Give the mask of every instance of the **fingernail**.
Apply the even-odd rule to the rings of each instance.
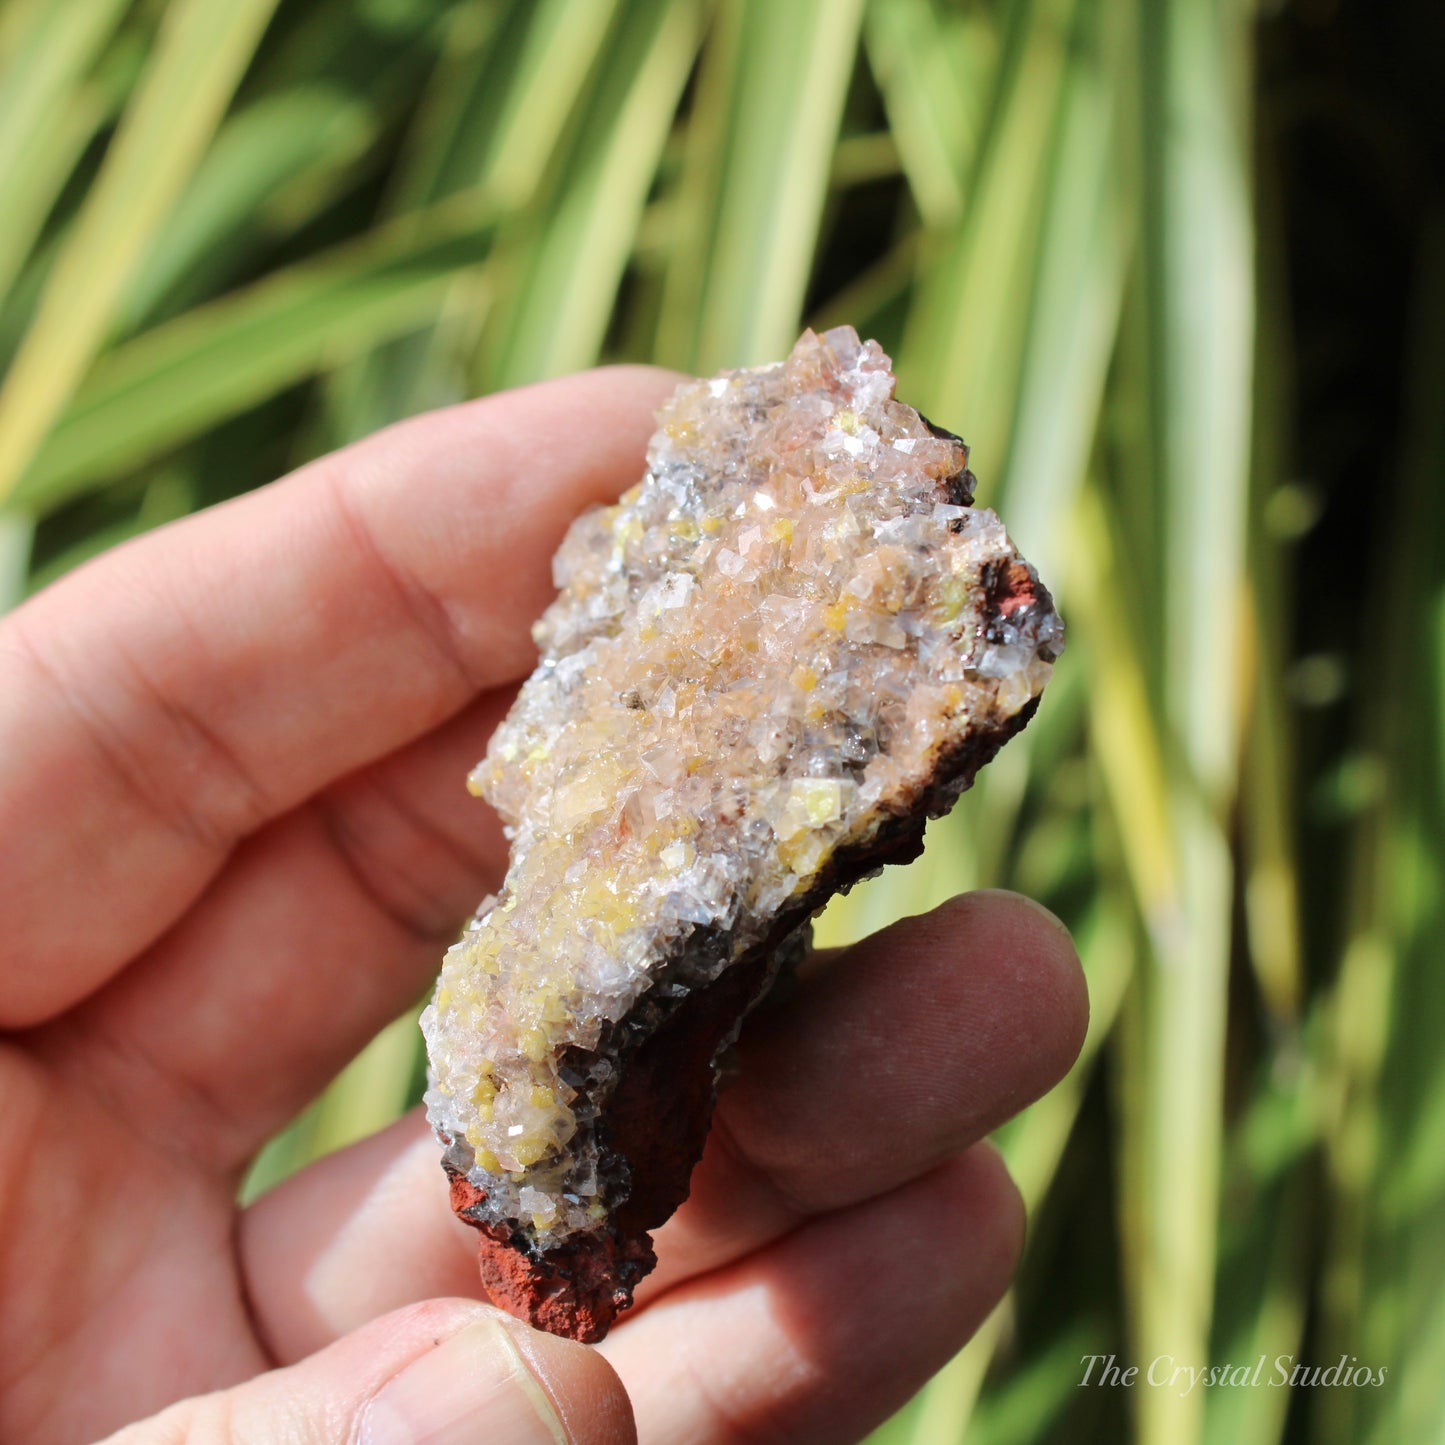
[[[360,1432],[362,1445],[472,1445],[485,1440],[507,1445],[568,1445],[568,1437],[542,1385],[528,1367],[505,1325],[495,1318],[483,1318],[467,1326],[415,1360],[384,1386],[365,1411]]]

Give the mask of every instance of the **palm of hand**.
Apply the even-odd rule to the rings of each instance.
[[[470,1233],[450,1218],[434,1145],[416,1116],[307,1170],[242,1212],[234,1205],[238,1178],[260,1144],[424,985],[448,936],[503,868],[506,845],[459,785],[530,661],[527,625],[547,599],[550,551],[573,513],[631,483],[665,375],[626,370],[592,374],[417,419],[264,490],[109,555],[0,621],[0,655],[14,684],[0,692],[0,815],[7,921],[0,957],[0,1350],[0,1438],[18,1443],[86,1440],[162,1407],[328,1351],[269,1388],[305,1394],[331,1370],[358,1401],[442,1333],[477,1289]],[[1043,914],[1009,895],[974,895],[813,966],[794,995],[751,1022],[690,1200],[658,1237],[660,1268],[601,1351],[626,1386],[643,1440],[704,1442],[764,1431],[806,1441],[855,1439],[895,1407],[971,1333],[1003,1289],[1019,1243],[1018,1207],[996,1158],[974,1141],[1061,1075],[1079,1044],[1086,1007],[1071,946]],[[577,1439],[624,1438],[626,1414],[596,1401],[617,1386],[596,1352],[544,1340],[525,1348]]]

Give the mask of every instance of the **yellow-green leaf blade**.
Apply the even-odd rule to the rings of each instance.
[[[74,229],[49,279],[36,316],[0,389],[0,500],[13,488],[100,348],[128,279],[196,166],[271,15],[277,0],[230,0],[220,8],[209,0],[175,0],[165,14],[155,53]]]

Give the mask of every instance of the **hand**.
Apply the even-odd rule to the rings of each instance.
[[[981,1136],[1061,1077],[1081,1043],[1087,1003],[1071,943],[1045,912],[1011,894],[974,894],[811,965],[795,991],[751,1021],[688,1203],[657,1236],[660,1267],[600,1351],[533,1333],[477,1301],[473,1234],[451,1218],[436,1146],[418,1115],[307,1169],[244,1211],[234,1205],[238,1180],[257,1148],[384,1024],[417,998],[462,919],[502,875],[506,848],[495,820],[461,785],[534,658],[527,627],[550,598],[549,558],[570,518],[635,481],[653,412],[676,379],[640,368],[599,371],[425,416],[98,559],[0,621],[0,897],[0,1437],[14,1445],[83,1441],[165,1409],[117,1437],[131,1445],[178,1441],[631,1440],[682,1442],[856,1439],[893,1410],[963,1343],[1004,1291],[1023,1234],[1019,1197]]]

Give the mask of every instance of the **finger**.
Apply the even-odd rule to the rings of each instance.
[[[1018,1258],[1023,1238],[1023,1205],[996,1152],[983,1146],[866,1206],[825,1215],[738,1264],[694,1281],[616,1329],[599,1348],[620,1374],[633,1402],[640,1438],[657,1445],[726,1445],[739,1439],[806,1440],[812,1445],[856,1441],[894,1412],[968,1340],[1002,1296]]]
[[[1062,927],[1040,908],[1011,894],[983,892],[896,925],[842,954],[828,972],[809,976],[788,1000],[744,1029],[738,1073],[724,1093],[687,1202],[656,1236],[660,1266],[638,1292],[640,1304],[779,1238],[812,1215],[853,1205],[895,1187],[966,1147],[1063,1076],[1081,1043],[1087,1008],[1077,957]],[[386,1132],[307,1168],[245,1213],[239,1241],[255,1307],[280,1358],[296,1358],[377,1313],[427,1293],[476,1293],[475,1240],[450,1217],[437,1147],[417,1114]]]
[[[176,1440],[204,1440],[223,1445],[265,1445],[284,1440],[365,1440],[370,1445],[412,1445],[421,1441],[488,1440],[504,1445],[619,1445],[636,1440],[629,1402],[615,1374],[594,1350],[534,1332],[488,1307],[461,1300],[436,1300],[381,1319],[297,1365],[262,1375],[238,1387],[177,1403],[158,1415],[109,1436],[108,1445],[169,1445]]]
[[[551,594],[549,559],[568,521],[591,501],[615,495],[640,474],[654,409],[677,379],[648,369],[619,368],[564,379],[405,422],[261,491],[183,521],[101,558],[0,620],[0,648],[9,676],[0,697],[0,836],[26,841],[6,856],[8,917],[0,971],[0,1027],[34,1023],[76,1000],[167,927],[204,886],[236,841],[332,781],[433,728],[478,692],[520,675],[533,655],[528,628]],[[103,924],[75,901],[78,890],[106,901]]]
[[[477,1233],[457,1220],[449,1206],[447,1181],[440,1165],[440,1147],[419,1109],[379,1133],[315,1162],[261,1197],[240,1215],[238,1254],[257,1326],[273,1357],[284,1362],[299,1359],[383,1313],[435,1295],[484,1298],[477,1269]]]
[[[507,847],[494,813],[469,795],[463,783],[510,699],[506,693],[488,693],[429,737],[346,779],[239,845],[225,869],[182,920],[137,962],[31,1039],[51,1063],[108,1100],[137,1126],[221,1170],[237,1169],[381,1028],[413,1004],[433,976],[444,948],[504,870]]]
[[[923,915],[903,919],[844,952],[827,972],[807,972],[782,1007],[760,1010],[740,1039],[735,1082],[719,1097],[712,1147],[695,1170],[689,1204],[656,1237],[663,1263],[639,1296],[645,1300],[692,1273],[714,1268],[756,1246],[756,1215],[766,1213],[777,1231],[813,1213],[847,1206],[921,1173],[984,1136],[1056,1084],[1074,1063],[1087,1031],[1088,995],[1076,950],[1060,920],[1032,900],[1004,890],[984,890],[958,897]],[[744,1220],[733,1204],[740,1191],[758,1200],[754,1220]]]

